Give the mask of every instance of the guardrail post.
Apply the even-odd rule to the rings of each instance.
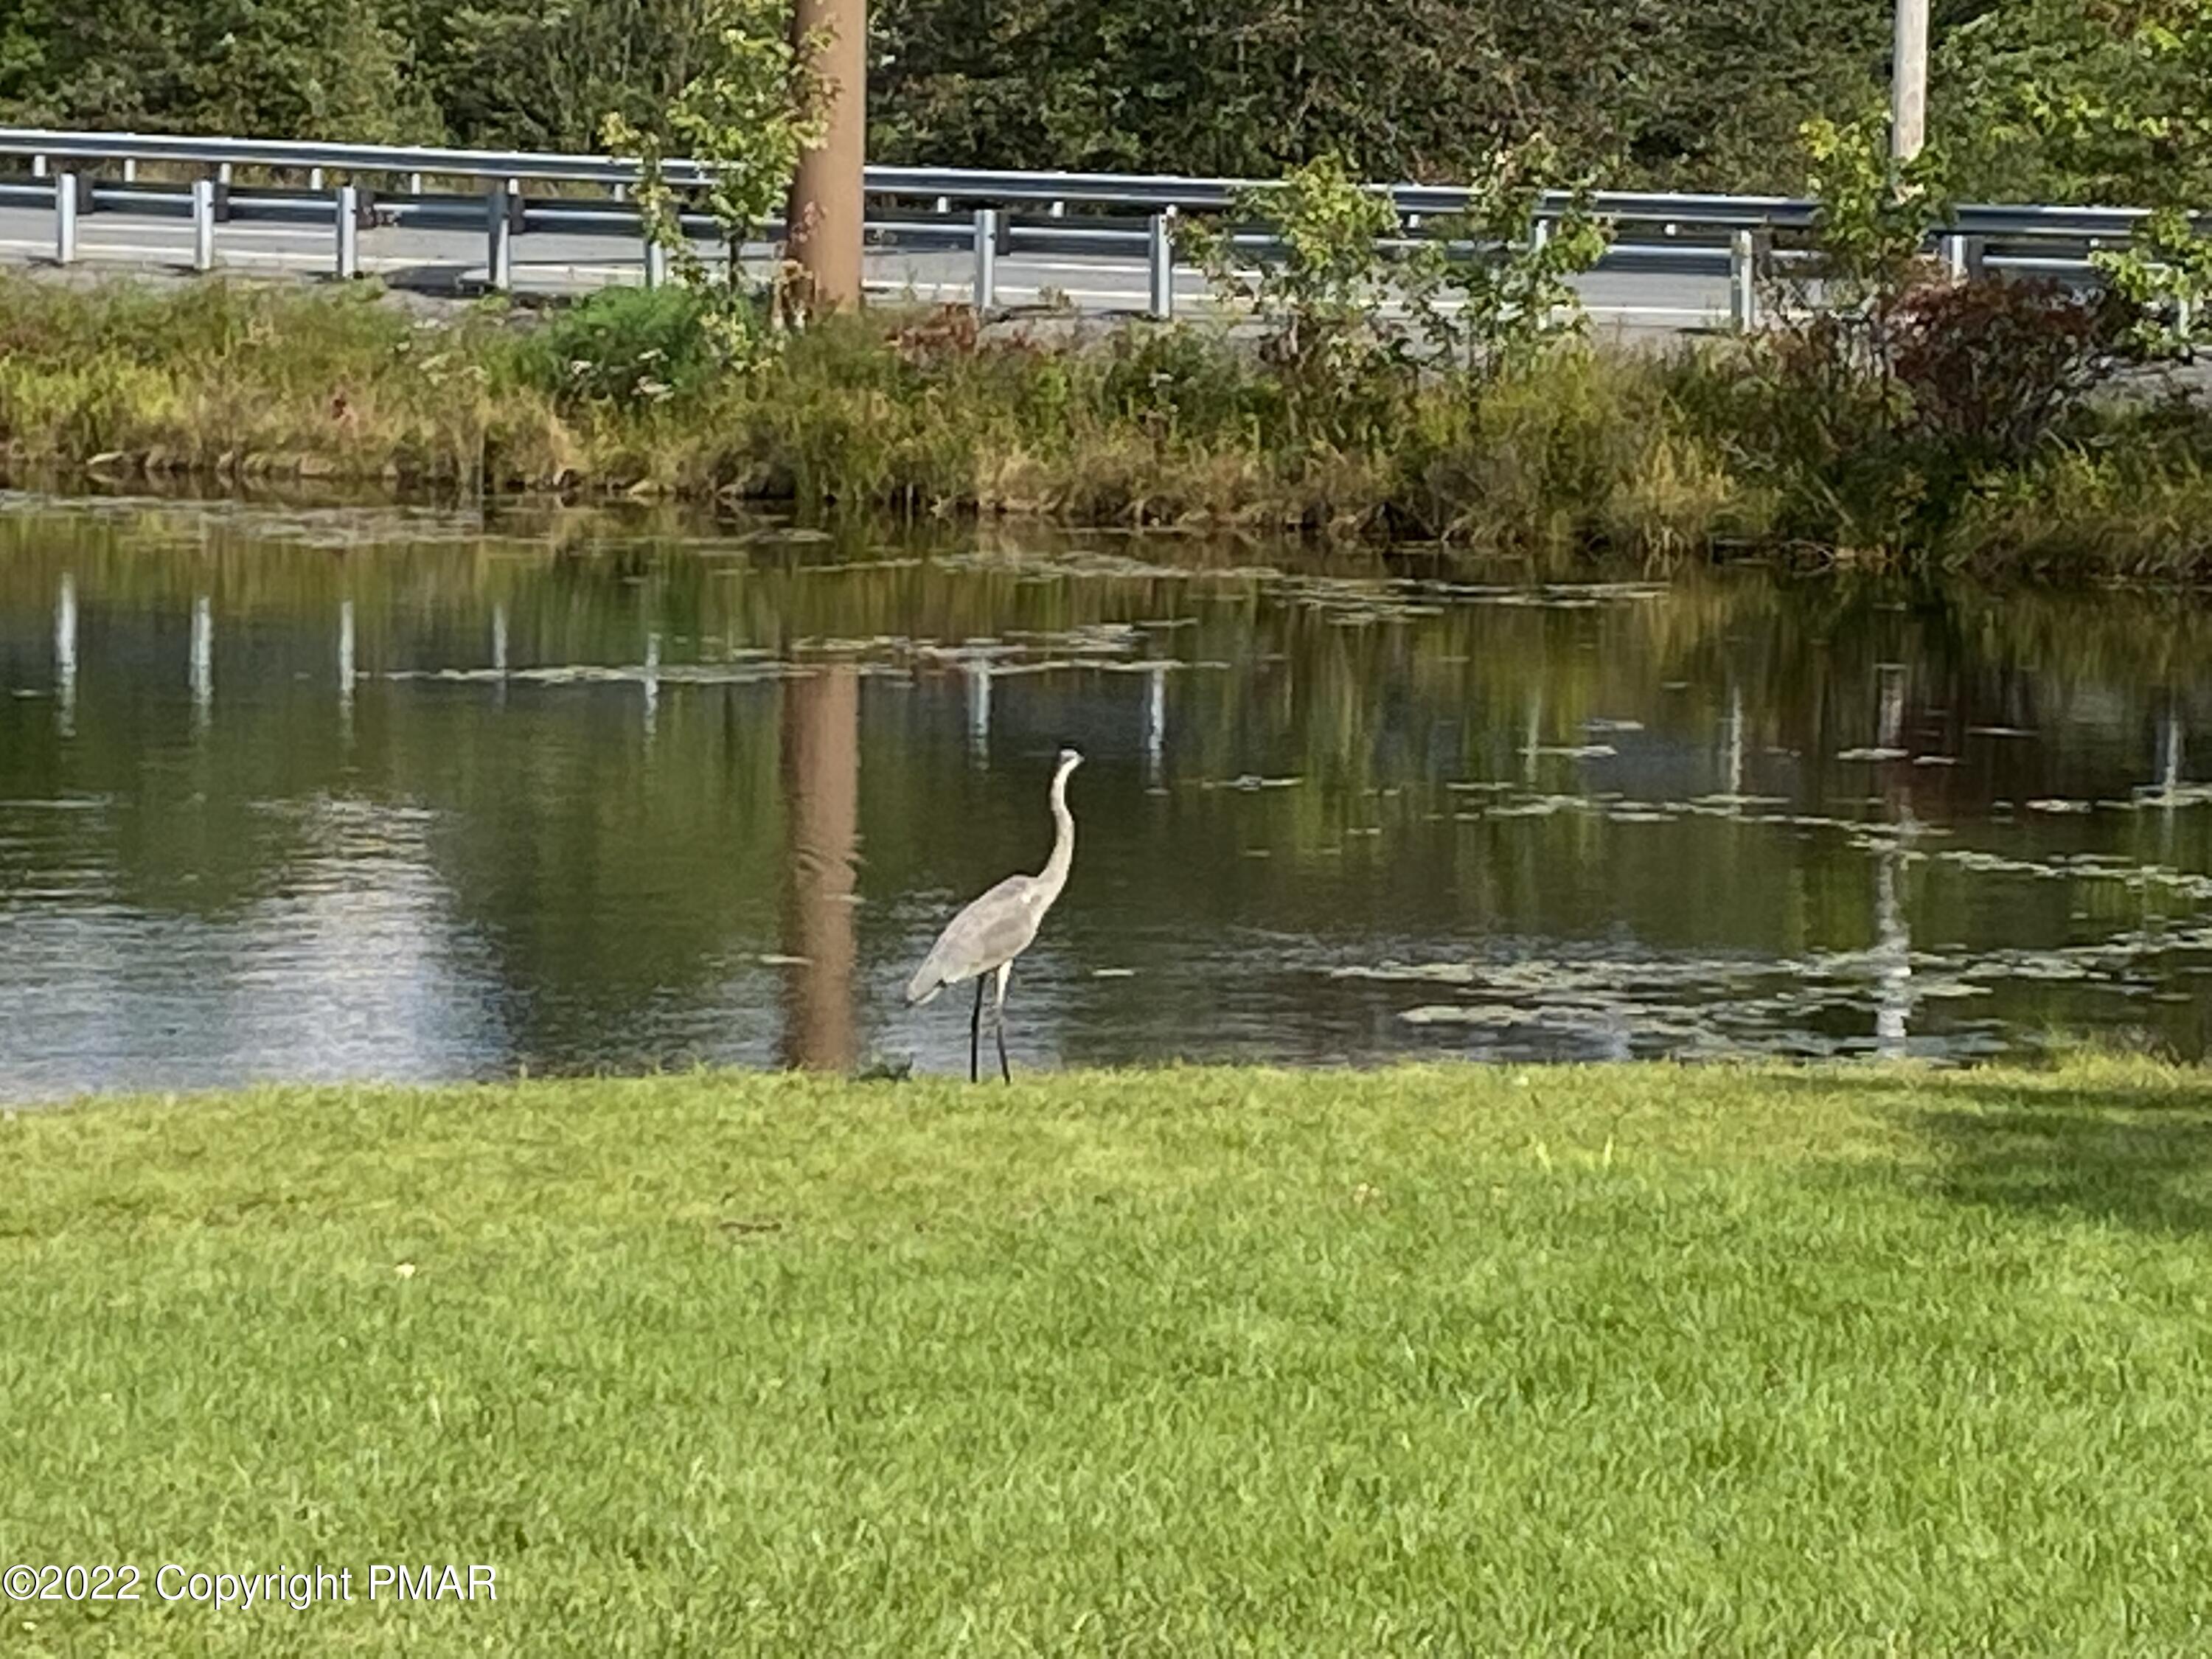
[[[321,166],[309,167],[307,186],[310,192],[319,192],[325,187],[325,170]]]
[[[421,196],[424,191],[424,176],[422,173],[416,171],[408,173],[407,188],[410,195]]]
[[[335,198],[336,258],[335,276],[343,280],[359,276],[359,235],[361,215],[361,193],[358,185],[349,184],[338,187]]]
[[[1963,281],[1980,277],[1985,270],[1985,238],[1960,232],[1950,232],[1942,235],[1939,243],[1942,261],[1948,274],[1955,280]]]
[[[137,177],[137,162],[136,157],[126,157],[122,161],[121,168],[122,182],[127,185],[136,184]]]
[[[502,180],[494,185],[487,193],[489,246],[488,250],[487,286],[496,292],[510,290],[513,278],[511,244],[512,223],[512,190],[509,182]]]
[[[1148,316],[1164,321],[1173,316],[1175,264],[1173,240],[1176,210],[1171,207],[1150,217],[1148,228]]]
[[[79,204],[76,173],[64,169],[53,173],[55,197],[56,264],[68,266],[76,261],[77,250],[77,222]]]
[[[975,210],[973,222],[975,269],[973,305],[979,316],[987,315],[994,307],[1000,210],[994,208],[984,208]]]
[[[191,216],[193,230],[193,248],[192,268],[197,271],[208,271],[214,265],[214,229],[216,217],[216,185],[213,179],[203,178],[193,180],[191,186]]]
[[[31,170],[33,179],[44,179],[49,176],[49,163],[47,156],[42,154],[33,155],[31,161]]]
[[[668,251],[663,244],[648,233],[644,240],[644,286],[649,289],[657,289],[665,285],[668,279]]]
[[[1750,332],[1759,326],[1758,280],[1758,237],[1752,228],[1739,228],[1732,233],[1730,267],[1730,322],[1738,332]]]

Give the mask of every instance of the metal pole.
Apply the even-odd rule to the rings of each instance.
[[[1929,0],[1895,0],[1892,102],[1892,155],[1900,163],[1917,156],[1924,144],[1929,62]]]
[[[1757,244],[1755,233],[1748,228],[1733,231],[1731,240],[1730,289],[1730,315],[1733,326],[1740,332],[1749,332],[1758,327]]]
[[[41,154],[32,156],[31,166],[32,176],[35,179],[44,179],[49,176],[49,161],[46,155]]]
[[[349,184],[339,187],[336,194],[336,274],[341,280],[356,278],[360,274],[359,254],[359,186]]]
[[[987,315],[995,306],[995,274],[999,210],[993,208],[976,209],[974,215],[974,253],[975,257],[974,307],[979,315]]]
[[[62,265],[72,264],[76,258],[78,195],[76,187],[77,176],[73,171],[63,170],[54,173],[56,217],[56,263]]]
[[[309,169],[307,188],[312,192],[322,191],[325,185],[325,169],[320,167],[313,167]]]
[[[489,240],[487,286],[495,291],[507,291],[512,288],[511,219],[512,189],[506,180],[494,185],[487,194]]]
[[[665,246],[648,233],[644,242],[644,285],[648,289],[656,289],[665,285],[668,278],[668,253]]]
[[[123,160],[121,166],[122,181],[126,185],[136,184],[137,176],[137,162],[136,158],[127,157]]]
[[[1168,319],[1173,315],[1175,263],[1173,246],[1174,210],[1170,209],[1151,216],[1148,228],[1149,315],[1155,319]]]
[[[424,183],[424,176],[420,171],[408,173],[408,191],[410,194],[419,196],[423,193]]]
[[[205,271],[213,268],[216,186],[213,179],[204,178],[191,181],[191,191],[193,245],[192,267],[197,271]]]

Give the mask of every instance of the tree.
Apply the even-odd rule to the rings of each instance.
[[[397,142],[435,135],[436,114],[412,82],[412,54],[398,7],[386,0],[138,0],[135,4],[64,6],[54,0],[32,0],[0,27],[0,118],[105,128],[133,127],[315,139]]]
[[[733,358],[758,349],[752,289],[741,264],[744,246],[781,202],[803,149],[820,138],[819,99],[812,72],[785,33],[781,0],[704,0],[709,24],[699,68],[657,118],[641,123],[617,111],[606,116],[604,136],[611,150],[639,158],[642,169],[637,198],[653,238],[668,252],[677,276],[709,301],[717,336]],[[710,170],[697,193],[715,221],[725,248],[719,271],[700,260],[680,221],[684,194],[668,182],[665,164],[671,155],[695,160]]]
[[[584,151],[599,145],[605,117],[612,112],[647,126],[665,111],[698,69],[709,37],[698,0],[548,0],[536,7],[487,0],[459,4],[432,0],[416,20],[418,66],[454,140],[472,147]]]
[[[2128,249],[2094,255],[2117,289],[2141,307],[2136,346],[2159,355],[2185,352],[2212,326],[2212,241],[2199,232],[2191,216],[2212,207],[2212,0],[2026,0],[1982,17],[1956,32],[1945,51],[1958,174],[1963,188],[1990,196],[2143,205],[2154,210]]]
[[[2203,207],[2212,201],[2212,0],[2023,0],[1982,15],[1949,34],[1940,54],[1938,101],[1960,188],[1980,197]]]

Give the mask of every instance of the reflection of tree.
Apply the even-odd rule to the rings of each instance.
[[[788,838],[782,922],[783,951],[796,960],[789,968],[781,1057],[787,1065],[827,1070],[848,1070],[855,1056],[853,989],[855,955],[854,912],[859,782],[859,683],[851,664],[836,664],[816,674],[787,682],[782,690],[781,772]]]

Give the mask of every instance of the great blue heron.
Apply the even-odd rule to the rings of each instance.
[[[1072,746],[1061,748],[1048,799],[1056,831],[1054,847],[1042,872],[1010,876],[968,904],[943,930],[906,990],[909,1004],[926,1003],[945,986],[974,978],[977,986],[971,1022],[970,1081],[980,1079],[980,1038],[986,980],[996,973],[994,1027],[1003,1078],[1012,1082],[1004,1034],[1004,1006],[1012,960],[1031,944],[1045,915],[1066,884],[1074,849],[1074,822],[1066,800],[1066,785],[1083,757]]]

